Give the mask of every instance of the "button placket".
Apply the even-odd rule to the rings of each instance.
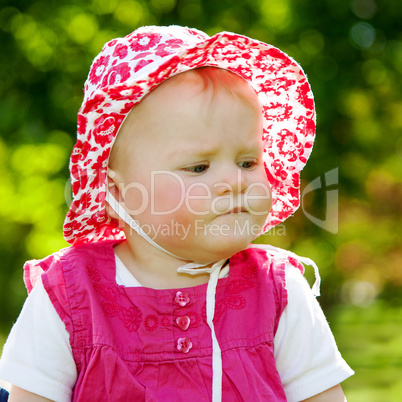
[[[184,353],[188,353],[193,346],[190,338],[186,337],[178,338],[176,347],[178,351]],[[187,292],[177,291],[174,298],[174,302],[181,307],[185,307],[190,301],[190,298]],[[191,321],[188,315],[177,317],[175,321],[178,327],[183,331],[187,331],[190,325]]]

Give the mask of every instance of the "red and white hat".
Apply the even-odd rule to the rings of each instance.
[[[249,82],[257,94],[263,110],[263,136],[265,169],[272,193],[272,207],[264,227],[264,232],[282,222],[296,211],[300,202],[300,173],[311,153],[315,132],[315,113],[313,97],[308,81],[300,66],[288,56],[273,46],[233,33],[223,32],[210,37],[201,31],[178,26],[161,27],[152,26],[140,28],[123,38],[115,39],[107,43],[92,64],[85,86],[85,96],[78,115],[78,136],[71,157],[70,166],[73,200],[64,224],[64,237],[71,245],[103,240],[124,239],[124,232],[106,213],[105,205],[107,168],[109,155],[120,126],[128,113],[142,98],[162,82],[175,75],[188,70],[206,66],[217,67],[231,71]]]

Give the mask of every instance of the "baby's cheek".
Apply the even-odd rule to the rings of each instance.
[[[211,200],[212,196],[211,191],[205,183],[200,182],[198,183],[194,183],[187,187],[184,202],[184,206],[188,212],[188,213],[200,218],[211,213]]]
[[[125,207],[128,213],[132,215],[137,215],[142,213],[148,208],[149,202],[149,190],[144,186],[140,183],[131,183],[121,188],[121,191],[124,199]]]
[[[174,222],[184,226],[189,230],[193,230],[194,226],[201,225],[204,219],[208,219],[210,212],[211,196],[208,187],[196,183],[196,185],[191,184],[186,186],[184,190],[181,188],[172,189],[174,193],[179,192],[182,196],[179,201],[172,193],[171,198],[172,203],[178,206],[172,213],[170,217]]]
[[[245,205],[248,210],[252,213],[260,215],[268,214],[270,210],[272,203],[272,197],[270,187],[266,181],[259,181],[261,182],[256,182],[250,185],[245,195]]]
[[[158,215],[168,215],[173,213],[182,207],[183,203],[184,203],[185,191],[184,185],[180,182],[180,178],[173,175],[169,172],[161,172],[154,176],[151,183],[150,200],[149,199],[151,213]]]

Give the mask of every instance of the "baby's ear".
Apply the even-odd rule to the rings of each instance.
[[[113,188],[113,191],[120,191],[124,183],[122,179],[120,174],[114,170],[113,170],[108,167],[107,172],[107,185],[109,190]]]
[[[107,190],[118,202],[123,201],[123,199],[120,192],[120,188],[122,184],[122,182],[117,172],[109,168],[108,167],[107,174]],[[119,220],[121,219],[119,217],[116,213],[110,206],[108,202],[106,200],[106,211],[109,216],[114,219]]]
[[[116,184],[115,182],[117,174],[115,171],[108,167],[107,170],[107,183],[108,187],[112,186]]]

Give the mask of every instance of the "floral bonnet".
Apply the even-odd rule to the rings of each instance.
[[[85,243],[103,240],[124,239],[124,233],[115,220],[108,217],[105,207],[107,167],[109,155],[120,126],[128,113],[143,97],[168,78],[185,71],[205,66],[217,67],[231,71],[248,81],[258,95],[263,114],[263,136],[265,169],[272,193],[272,207],[264,227],[264,232],[282,222],[296,211],[300,202],[300,173],[311,153],[315,132],[315,113],[313,96],[305,74],[297,63],[277,48],[235,33],[222,32],[210,37],[201,31],[178,26],[161,27],[151,26],[140,28],[123,38],[115,39],[107,43],[92,64],[85,86],[84,100],[78,114],[78,135],[70,161],[70,167],[73,199],[64,224],[64,238],[71,244]]]

